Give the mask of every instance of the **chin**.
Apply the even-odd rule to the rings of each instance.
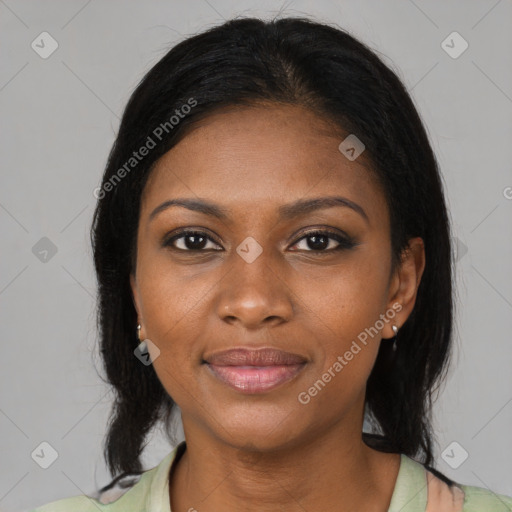
[[[254,405],[248,407],[238,408],[223,407],[221,416],[216,415],[216,421],[211,426],[215,431],[217,437],[230,446],[246,451],[267,452],[279,450],[294,444],[301,436],[301,427],[299,421],[299,411],[293,412],[282,407],[276,411],[276,407],[263,407]]]

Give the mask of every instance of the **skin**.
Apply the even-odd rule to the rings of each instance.
[[[393,338],[392,323],[401,327],[413,309],[426,258],[421,238],[412,238],[401,265],[392,273],[389,214],[384,194],[369,171],[365,153],[350,162],[337,148],[347,134],[300,106],[261,104],[251,107],[228,108],[208,116],[157,162],[143,192],[137,241],[137,266],[130,280],[143,339],[149,338],[161,351],[152,364],[161,382],[181,410],[187,448],[170,477],[171,510],[209,512],[222,510],[295,511],[387,511],[400,465],[400,454],[386,454],[367,447],[361,439],[366,383],[375,361],[381,339]],[[218,381],[201,362],[207,354],[239,346],[252,348],[273,347],[301,355],[308,360],[302,371],[290,381],[264,394],[243,394]],[[358,335],[398,303],[402,309],[343,368],[308,404],[299,403],[298,394],[308,390],[349,348]],[[363,208],[369,221],[351,208],[336,206],[280,221],[277,208],[297,199],[343,195]],[[164,210],[149,221],[150,213],[163,202],[176,197],[203,198],[222,206],[230,213],[226,220],[174,206]],[[303,232],[325,227],[356,239],[357,246],[333,252],[338,242],[331,237],[320,255]],[[198,228],[211,238],[201,246],[203,252],[193,251],[183,237],[166,248],[161,241],[180,228]],[[235,249],[250,235],[259,243],[263,252],[250,264]]]

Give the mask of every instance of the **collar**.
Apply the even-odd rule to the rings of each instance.
[[[415,512],[419,510],[424,510],[427,503],[427,475],[425,467],[418,462],[404,454],[401,454],[400,465],[388,512]],[[171,512],[169,496],[169,475],[185,450],[186,446],[185,441],[182,441],[166,456],[156,468],[151,484],[149,510]]]

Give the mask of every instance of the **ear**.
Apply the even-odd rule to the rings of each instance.
[[[396,325],[399,329],[406,321],[413,309],[415,304],[418,289],[423,273],[425,266],[425,258],[424,241],[419,237],[409,239],[407,248],[402,253],[401,263],[398,266],[391,280],[387,308],[396,311],[396,314],[392,321],[386,324],[382,331],[382,337],[386,339],[394,337],[395,333],[392,329],[392,325]]]

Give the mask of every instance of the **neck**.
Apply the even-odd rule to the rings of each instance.
[[[236,447],[216,438],[187,435],[187,448],[173,472],[170,484],[172,510],[186,510],[195,509],[201,512],[212,512],[222,510],[245,510],[249,503],[251,510],[274,512],[276,508],[285,512],[301,510],[334,510],[341,512],[352,510],[362,510],[380,512],[388,509],[400,463],[400,455],[380,453],[370,448],[362,441],[361,432],[349,434],[336,429],[319,437],[317,432],[309,441],[265,451]]]

